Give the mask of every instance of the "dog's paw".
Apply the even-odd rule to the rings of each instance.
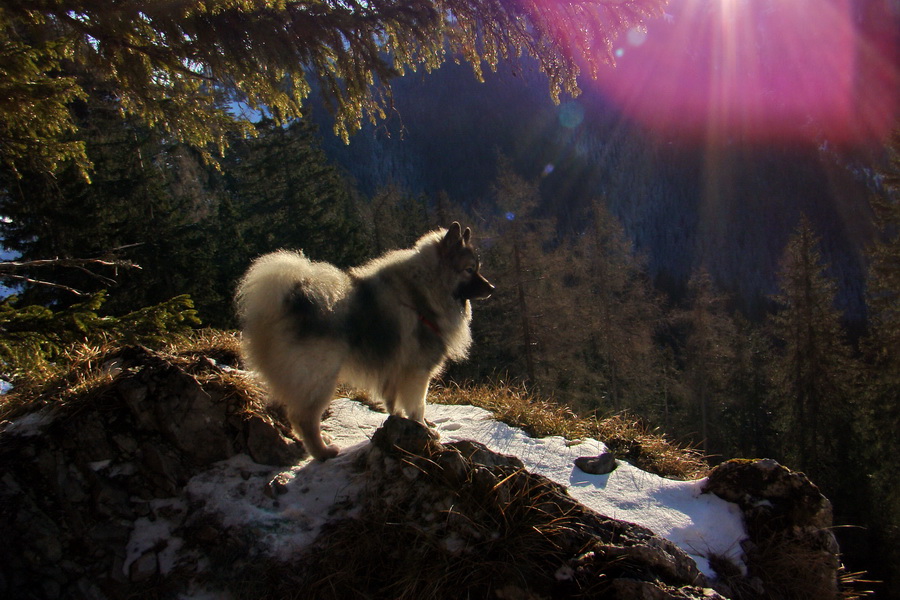
[[[337,456],[341,448],[336,444],[330,444],[326,445],[322,442],[314,447],[311,445],[307,447],[309,454],[318,460],[323,461]]]
[[[324,460],[335,457],[339,454],[340,448],[337,444],[330,444],[325,447],[324,451],[323,456],[317,458]]]

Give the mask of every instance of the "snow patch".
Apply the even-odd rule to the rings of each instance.
[[[260,532],[264,550],[272,556],[287,559],[313,542],[324,524],[332,520],[354,516],[357,511],[355,500],[362,487],[363,476],[349,468],[355,456],[355,452],[347,452],[326,463],[311,460],[284,470],[254,463],[250,457],[241,454],[215,464],[212,468],[192,478],[185,489],[190,501],[203,503],[203,510],[215,515],[225,528],[249,528]]]
[[[169,517],[183,517],[186,512],[186,506],[184,502],[176,498],[169,499],[158,499],[151,501],[153,517],[141,517],[135,520],[126,548],[126,558],[123,564],[123,575],[128,576],[132,566],[136,561],[149,552],[155,552],[158,563],[159,572],[164,575],[170,573],[178,561],[179,553],[183,545],[183,540],[172,533],[176,526]],[[176,518],[180,522],[182,518]]]
[[[567,488],[570,495],[583,504],[608,517],[642,525],[678,546],[694,559],[702,573],[710,577],[715,577],[707,558],[714,555],[728,558],[738,566],[743,566],[741,543],[746,537],[740,508],[712,494],[701,493],[706,480],[676,481],[645,472],[623,461],[619,461],[618,468],[606,475],[588,475],[573,465],[578,456],[595,456],[607,450],[604,443],[588,438],[575,445],[558,436],[537,439],[529,437],[525,432],[494,420],[488,411],[468,406],[428,405],[427,414],[446,441],[472,439],[481,442],[494,451],[519,457],[529,471],[543,475]]]
[[[26,414],[16,419],[0,423],[0,434],[27,437],[41,435],[44,429],[55,420],[55,414],[51,407],[46,407],[40,410]]]

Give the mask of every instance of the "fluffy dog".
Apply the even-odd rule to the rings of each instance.
[[[268,385],[273,400],[284,405],[291,424],[312,456],[321,460],[335,456],[340,448],[323,440],[320,426],[321,416],[333,398],[338,382],[366,389],[383,400],[389,412],[424,422],[425,398],[430,381],[448,360],[463,360],[471,344],[471,300],[488,298],[495,287],[479,273],[480,262],[470,242],[471,232],[454,222],[448,230],[438,229],[425,235],[410,249],[392,251],[364,265],[345,272],[328,263],[310,261],[300,252],[282,250],[260,257],[251,266],[238,285],[236,303],[243,330],[243,351],[251,367],[259,372]]]

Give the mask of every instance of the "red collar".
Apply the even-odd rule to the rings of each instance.
[[[439,337],[441,337],[441,332],[437,325],[422,314],[418,313],[417,315],[419,320],[426,326],[430,329]]]
[[[438,337],[442,337],[441,329],[435,323],[420,312],[413,306],[409,304],[404,303],[403,304],[415,312],[420,322],[434,332]]]

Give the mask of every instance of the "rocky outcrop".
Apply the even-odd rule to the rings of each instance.
[[[105,368],[115,374],[66,403],[47,406],[0,429],[0,527],[5,541],[0,546],[0,598],[108,598],[131,597],[145,586],[158,586],[161,547],[126,564],[128,541],[137,524],[150,521],[167,508],[159,502],[178,496],[189,479],[215,462],[243,452],[265,464],[292,464],[303,456],[302,447],[288,437],[288,430],[259,406],[255,409],[220,377],[225,372],[209,360],[184,364],[140,348],[131,348],[108,358]],[[191,372],[204,373],[204,385]]]
[[[761,597],[783,597],[782,589],[804,589],[810,598],[840,598],[838,575],[841,567],[837,542],[832,532],[832,504],[803,473],[794,472],[771,459],[746,460],[736,459],[720,464],[709,475],[703,492],[712,493],[741,507],[749,539],[742,544],[749,573],[739,575],[737,585],[751,590]]]
[[[469,441],[441,444],[421,424],[390,416],[372,439],[371,449],[359,457],[359,467],[368,473],[370,485],[362,499],[360,515],[334,524],[311,555],[302,577],[312,598],[350,598],[362,579],[373,598],[526,598],[719,599],[691,558],[673,544],[636,525],[603,517],[573,500],[561,486],[544,477],[527,472],[518,458],[494,453],[479,443]]]
[[[542,598],[689,599],[793,597],[772,592],[779,583],[772,557],[785,550],[803,550],[819,583],[834,583],[836,560],[827,501],[805,477],[769,461],[731,461],[713,470],[705,489],[742,506],[751,536],[745,549],[748,573],[723,561],[717,581],[708,581],[684,552],[644,527],[603,517],[573,500],[560,485],[525,470],[519,458],[497,454],[473,441],[440,444],[431,430],[404,419],[389,417],[367,445],[344,457],[349,474],[341,481],[323,464],[306,465],[305,470],[324,482],[331,514],[321,523],[291,508],[312,490],[293,466],[306,455],[281,418],[258,403],[242,376],[206,358],[179,358],[132,347],[106,359],[104,373],[80,395],[0,425],[0,594],[3,598],[169,598],[201,590],[232,598],[333,598]],[[228,513],[228,502],[235,497],[254,497],[253,515]],[[226,471],[233,476],[225,486],[219,476]]]

